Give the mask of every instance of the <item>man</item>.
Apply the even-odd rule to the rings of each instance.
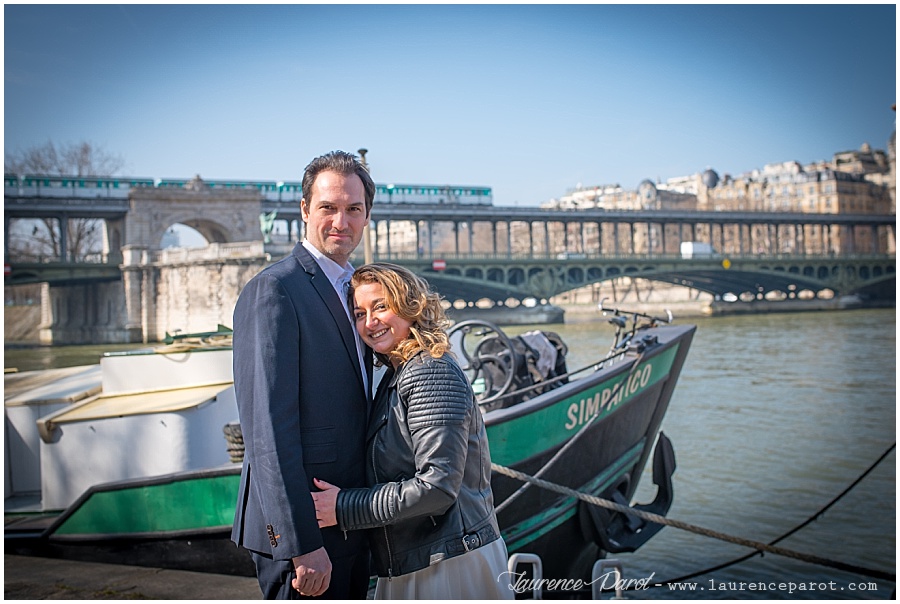
[[[306,225],[306,239],[296,245],[290,255],[260,272],[243,289],[234,312],[234,378],[245,451],[232,540],[251,551],[263,596],[267,599],[295,599],[299,596],[322,596],[335,599],[365,598],[368,581],[368,553],[363,534],[343,533],[335,527],[319,529],[311,494],[314,478],[350,486],[365,486],[365,434],[370,397],[371,353],[359,342],[347,308],[346,290],[341,287],[353,272],[348,259],[361,240],[374,198],[375,186],[365,167],[352,154],[336,151],[314,159],[305,170],[302,185],[301,215]]]

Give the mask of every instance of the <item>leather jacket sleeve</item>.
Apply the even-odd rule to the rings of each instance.
[[[466,462],[471,414],[477,411],[465,376],[454,362],[421,355],[406,363],[397,382],[399,397],[406,409],[407,429],[415,460],[416,475],[402,481],[378,484],[368,489],[342,489],[338,495],[336,507],[338,526],[344,530],[371,528],[395,523],[405,519],[429,515],[440,516],[456,501],[462,483]]]

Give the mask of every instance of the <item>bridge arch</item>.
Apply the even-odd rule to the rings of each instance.
[[[131,207],[126,220],[125,239],[124,244],[145,249],[159,249],[163,235],[170,226],[179,223],[195,228],[210,243],[227,243],[257,241],[261,239],[260,222],[260,194],[256,189],[212,190],[198,176],[185,187],[171,188],[146,187],[130,190]]]
[[[228,227],[215,220],[200,216],[195,212],[190,214],[185,213],[182,215],[176,214],[169,219],[173,221],[167,224],[161,221],[156,225],[157,232],[150,236],[152,241],[160,242],[168,230],[176,224],[180,224],[188,227],[194,230],[205,239],[208,244],[217,243],[233,243],[240,240],[235,238]]]

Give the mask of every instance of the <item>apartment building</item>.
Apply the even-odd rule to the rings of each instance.
[[[572,210],[587,208],[599,208],[611,210],[651,210],[655,209],[717,211],[774,212],[797,212],[821,214],[896,214],[896,154],[894,133],[889,140],[887,152],[873,149],[867,142],[858,149],[835,153],[831,161],[819,161],[804,165],[794,161],[775,163],[735,176],[725,174],[721,176],[710,168],[696,174],[671,178],[663,182],[642,181],[635,190],[628,190],[617,184],[592,187],[577,186],[558,199],[548,201],[541,207]],[[806,250],[815,253],[836,253],[849,248],[851,235],[843,232],[823,234],[820,228],[807,226],[803,241],[821,243]],[[883,233],[875,248],[868,232],[852,235],[852,249],[875,249],[891,252],[896,250],[894,233]]]

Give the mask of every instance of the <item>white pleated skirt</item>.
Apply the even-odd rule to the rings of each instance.
[[[378,578],[375,593],[375,599],[429,599],[433,600],[448,599],[514,599],[514,593],[511,586],[507,567],[508,555],[505,543],[501,537],[489,544],[406,575],[390,578]]]

